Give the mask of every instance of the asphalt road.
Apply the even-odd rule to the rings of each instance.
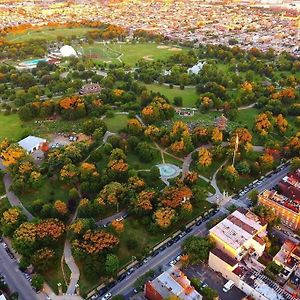
[[[33,290],[30,284],[26,279],[21,271],[19,270],[17,261],[10,258],[6,252],[2,244],[0,244],[0,272],[4,277],[5,280],[9,287],[12,292],[18,292],[19,296],[19,300],[39,300],[40,298]]]
[[[112,295],[122,294],[125,295],[129,293],[132,289],[132,287],[137,278],[141,277],[145,273],[151,269],[155,269],[160,266],[163,266],[167,264],[177,256],[181,254],[181,245],[184,240],[189,236],[194,235],[205,235],[209,232],[206,227],[206,223],[210,220],[204,222],[199,226],[195,226],[190,233],[187,234],[177,242],[172,245],[165,250],[161,252],[156,256],[149,259],[149,261],[136,270],[129,276],[128,276],[122,281],[113,287],[110,291]],[[223,214],[220,210],[212,217],[215,218],[220,216]]]
[[[148,262],[137,269],[130,275],[128,276],[122,281],[118,283],[109,291],[113,295],[121,294],[126,295],[132,291],[133,285],[137,278],[138,278],[151,269],[155,269],[160,266],[163,266],[167,264],[177,256],[181,253],[181,244],[188,236],[193,235],[199,235],[203,236],[207,235],[208,231],[206,227],[206,224],[210,219],[220,217],[223,213],[223,207],[219,212],[205,222],[204,222],[199,226],[194,226],[192,231],[168,248],[161,252],[156,256],[150,258]],[[273,173],[271,177],[266,177],[261,184],[257,186],[252,188],[257,190],[260,192],[266,189],[269,189],[275,186],[289,171],[289,167],[287,166],[277,173]],[[249,203],[248,194],[251,190],[249,192],[242,196],[236,199],[232,199],[226,203],[226,206],[233,204],[240,207],[246,207]]]

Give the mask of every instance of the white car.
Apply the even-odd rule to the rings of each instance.
[[[101,299],[102,300],[107,300],[111,298],[112,296],[113,295],[109,292],[110,293],[106,293]]]
[[[169,263],[170,266],[174,266],[177,262],[177,260],[175,259],[170,262]]]

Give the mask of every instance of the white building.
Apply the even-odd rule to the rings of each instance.
[[[23,149],[27,151],[27,153],[31,153],[35,150],[38,150],[42,144],[46,142],[46,139],[41,138],[33,136],[29,136],[25,138],[18,142],[19,146],[23,148]]]
[[[206,62],[205,61],[203,62],[204,61],[199,61],[198,63],[187,70],[189,74],[196,74],[196,75],[202,70],[204,65],[205,65]]]
[[[77,57],[78,56],[75,50],[72,46],[66,45],[65,45],[60,49],[60,53],[61,57],[69,57],[73,56]]]

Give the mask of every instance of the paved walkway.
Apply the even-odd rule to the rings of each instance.
[[[120,212],[106,218],[102,219],[97,222],[96,223],[97,226],[105,225],[105,224],[109,223],[118,218],[124,217],[127,213],[127,212],[125,209],[121,211]]]
[[[69,285],[67,289],[67,294],[74,294],[76,289],[76,286],[78,282],[80,276],[80,272],[78,267],[72,255],[71,246],[70,242],[67,240],[65,241],[64,250],[64,255],[65,261],[71,271],[70,281]]]
[[[5,188],[6,192],[6,196],[8,199],[12,207],[13,206],[17,206],[21,208],[23,212],[27,217],[30,221],[34,219],[34,217],[23,205],[19,199],[10,189],[12,182],[11,177],[7,174],[5,174],[3,179],[4,181]]]

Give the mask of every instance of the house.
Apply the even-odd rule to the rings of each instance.
[[[196,291],[194,287],[191,286],[190,281],[183,272],[179,270],[176,266],[172,266],[172,267],[151,281],[148,281],[145,285],[145,290],[144,288],[145,296],[150,300],[160,300],[165,299],[171,297],[176,297],[183,300],[202,300],[202,296]]]
[[[46,139],[45,139],[38,137],[33,136],[29,136],[25,138],[18,142],[19,146],[23,148],[27,153],[31,153],[35,150],[38,150],[42,144],[46,143]]]

